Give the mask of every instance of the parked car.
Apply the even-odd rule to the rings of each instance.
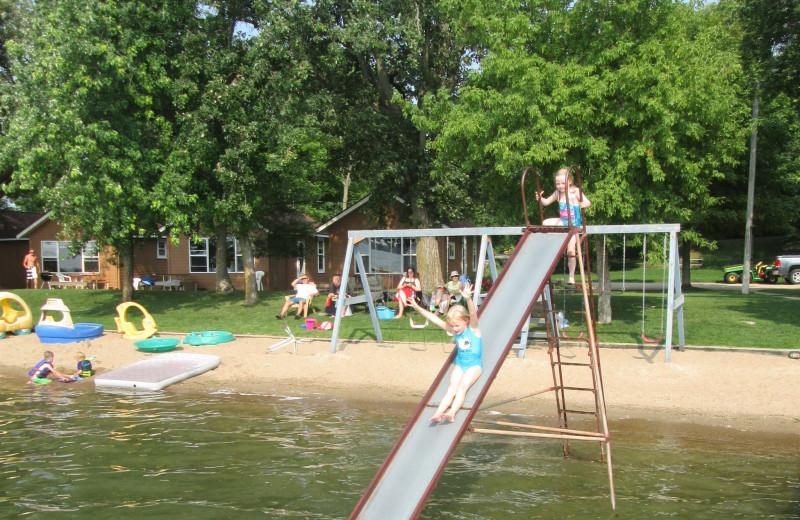
[[[751,268],[751,281],[755,282],[758,281],[769,283],[776,283],[779,278],[777,270],[774,266],[760,261],[755,266]],[[737,283],[741,282],[743,270],[743,265],[731,265],[723,267],[723,278],[726,283]]]
[[[800,255],[783,255],[777,257],[774,263],[774,265],[777,270],[777,274],[782,277],[790,284],[800,284]]]

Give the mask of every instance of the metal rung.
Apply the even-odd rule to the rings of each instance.
[[[597,391],[593,388],[583,387],[568,387],[562,386],[558,388],[560,388],[563,390],[584,391],[594,392]]]
[[[551,364],[555,365],[568,366],[577,366],[590,367],[594,366],[590,363],[589,363],[567,362],[555,361]]]
[[[561,412],[566,413],[572,413],[590,415],[597,415],[597,411],[588,411],[580,410],[566,409]]]

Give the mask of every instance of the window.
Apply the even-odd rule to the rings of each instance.
[[[77,255],[72,253],[70,249],[71,242],[67,241],[42,241],[41,245],[42,267],[43,271],[68,273],[73,272],[95,272],[99,271],[99,253],[97,249],[95,241],[90,241],[85,244],[81,251]]]
[[[478,236],[473,237],[472,260],[472,266],[473,272],[477,272],[478,268],[478,256],[479,240]]]
[[[318,238],[317,243],[317,272],[321,274],[321,273],[325,273],[326,259],[326,241],[322,238]]]
[[[157,239],[156,245],[157,249],[157,259],[167,259],[167,243],[166,239]]]
[[[296,266],[296,273],[298,277],[306,273],[305,243],[302,241],[298,241],[296,245],[297,249]]]
[[[204,238],[202,239],[190,241],[189,247],[190,265],[190,272],[195,273],[202,273],[215,272],[215,257],[209,257],[209,239]]]
[[[190,273],[212,273],[216,272],[216,240],[211,238],[203,238],[198,240],[193,240],[189,242]],[[227,244],[227,255],[228,263],[227,268],[228,272],[243,272],[243,267],[242,254],[238,242],[234,239],[228,237]]]
[[[460,270],[462,274],[467,274],[468,270],[467,261],[468,257],[467,256],[467,237],[462,237],[461,240],[461,260],[460,258],[461,269]]]
[[[370,273],[395,274],[403,274],[408,267],[416,269],[416,240],[404,238],[373,238],[359,243],[356,250],[362,257],[366,270]]]
[[[403,254],[403,269],[404,273],[407,269],[411,268],[416,270],[416,239],[404,239],[402,248]]]
[[[454,241],[448,239],[448,258],[453,261],[456,257],[456,245]]]

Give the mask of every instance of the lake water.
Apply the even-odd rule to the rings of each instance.
[[[81,384],[14,389],[0,388],[0,518],[192,519],[265,518],[342,519],[348,516],[414,409],[409,405],[372,405],[337,399],[219,393],[204,395],[171,391],[148,393],[100,390]],[[432,519],[741,518],[800,518],[800,447],[795,436],[775,436],[638,421],[616,421],[611,417],[617,512],[611,512],[605,463],[589,460],[599,453],[598,445],[573,443],[573,458],[562,458],[560,442],[467,434],[420,517]]]

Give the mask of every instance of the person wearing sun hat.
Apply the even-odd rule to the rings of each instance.
[[[463,285],[460,280],[460,275],[458,271],[454,270],[450,273],[450,281],[448,281],[445,287],[447,293],[447,297],[443,299],[443,303],[441,307],[441,312],[446,313],[450,303],[458,303],[461,299],[461,290],[463,289]]]

